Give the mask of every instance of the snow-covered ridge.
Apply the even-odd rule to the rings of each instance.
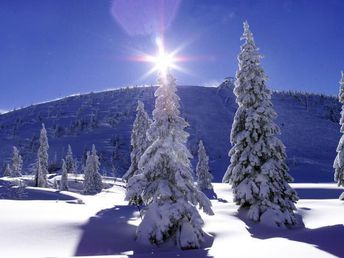
[[[0,115],[0,167],[10,158],[12,145],[16,145],[22,154],[24,162],[24,169],[27,173],[36,156],[37,144],[41,123],[44,122],[48,131],[50,149],[49,154],[51,167],[61,167],[61,159],[66,153],[68,144],[72,145],[74,152],[80,163],[84,163],[83,157],[86,151],[94,144],[99,152],[102,165],[101,171],[109,173],[113,164],[120,176],[128,169],[130,162],[129,151],[130,145],[130,133],[136,110],[137,100],[142,100],[150,116],[153,108],[155,87],[138,87],[134,86],[94,93],[76,95],[35,105]],[[340,106],[335,97],[318,94],[307,94],[296,92],[274,92],[272,99],[275,108],[278,114],[277,123],[281,128],[282,132],[281,137],[287,148],[288,162],[290,172],[297,182],[329,182],[333,180],[332,165],[339,136],[339,127],[338,122],[340,111]],[[233,117],[237,107],[232,90],[232,84],[225,83],[216,88],[193,86],[178,86],[178,94],[181,99],[181,108],[182,114],[191,126],[187,129],[190,134],[188,146],[192,154],[197,157],[197,142],[202,139],[209,154],[209,165],[216,181],[220,181],[229,163],[227,153],[230,147],[229,136]]]
[[[66,96],[44,101],[33,103],[28,106],[17,107],[10,110],[0,109],[0,116],[9,113],[13,112],[20,111],[24,109],[39,105],[47,104],[60,101],[69,98],[77,97],[86,96],[90,94],[100,94],[108,92],[125,90],[130,89],[145,88],[152,87],[156,87],[158,85],[146,84],[144,85],[133,85],[123,86],[112,88],[108,88],[103,90],[79,93],[74,93]],[[290,90],[276,90],[272,89],[273,94],[289,95],[301,98],[306,97],[310,98],[315,97],[333,99],[333,101],[337,101],[338,97],[334,95],[329,95],[322,93],[317,93],[304,91]],[[198,87],[215,88],[220,89],[223,87],[233,88],[232,82],[225,80],[224,82],[216,86],[214,84],[210,87],[207,82],[203,85],[195,86],[197,85],[181,85],[177,87]],[[218,81],[215,82],[218,83]],[[228,77],[231,78],[233,77]]]
[[[0,109],[0,115],[13,112],[27,108],[34,106],[45,104],[53,103],[54,102],[63,100],[67,98],[83,96],[90,94],[104,93],[106,92],[120,90],[124,89],[143,88],[148,87],[152,87],[152,85],[137,85],[133,86],[122,86],[114,88],[108,88],[103,90],[87,92],[79,93],[75,93],[62,97],[55,98],[50,100],[42,101],[34,103],[33,103],[28,106],[17,107],[11,110],[8,110]]]

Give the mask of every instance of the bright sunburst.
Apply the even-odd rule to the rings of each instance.
[[[174,53],[166,53],[165,50],[164,46],[162,41],[158,38],[156,42],[158,48],[158,52],[156,56],[149,56],[149,55],[146,57],[148,62],[150,62],[154,64],[153,71],[158,71],[164,73],[166,73],[167,70],[172,68],[176,69],[177,67],[175,63],[176,61],[176,57],[175,59]]]
[[[171,52],[166,50],[165,47],[163,37],[158,37],[155,41],[157,47],[157,51],[156,55],[152,55],[145,53],[140,53],[134,56],[130,56],[128,59],[135,62],[146,62],[152,64],[152,68],[139,79],[143,80],[152,74],[156,72],[160,72],[164,74],[168,71],[175,70],[191,75],[194,75],[184,67],[180,66],[180,64],[185,62],[200,61],[208,61],[214,58],[210,56],[200,56],[180,55],[180,52],[193,42],[193,38],[185,42]],[[137,50],[134,51],[138,52]]]
[[[149,71],[147,75],[152,73],[155,72],[160,72],[164,75],[168,70],[173,69],[179,69],[179,68],[176,64],[177,60],[175,52],[170,53],[166,53],[163,41],[159,38],[157,38],[156,41],[158,52],[155,56],[149,55],[145,55],[144,60],[144,61],[154,64],[153,68]]]
[[[155,72],[160,72],[165,75],[167,71],[171,70],[175,70],[184,71],[182,68],[177,65],[177,63],[187,61],[188,59],[189,58],[178,56],[177,54],[181,49],[181,48],[171,52],[167,52],[165,48],[163,40],[161,38],[157,38],[156,41],[157,48],[157,52],[156,55],[142,54],[131,58],[132,61],[146,62],[150,63],[154,66],[140,79],[142,79],[149,76],[150,75]]]

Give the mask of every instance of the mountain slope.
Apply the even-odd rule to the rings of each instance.
[[[122,175],[129,166],[130,132],[135,115],[135,111],[138,98],[144,102],[146,110],[151,114],[154,104],[154,87],[136,87],[68,97],[54,101],[35,105],[8,113],[0,115],[0,165],[4,165],[10,158],[12,145],[16,145],[23,155],[25,171],[29,172],[35,159],[38,146],[38,139],[41,123],[45,123],[48,132],[50,148],[49,153],[52,170],[58,168],[67,149],[67,145],[71,144],[81,170],[85,154],[94,142],[101,157],[103,173],[111,174],[114,169],[118,175]],[[296,93],[290,92],[274,92],[272,101],[278,114],[277,122],[282,130],[281,138],[287,147],[288,163],[290,167],[290,172],[297,182],[329,182],[333,181],[332,163],[335,156],[335,151],[339,136],[339,127],[338,123],[340,108],[336,98],[322,95]],[[229,159],[227,155],[230,145],[229,139],[231,124],[237,107],[230,83],[226,82],[216,88],[210,88],[195,86],[178,86],[178,94],[181,99],[181,110],[182,114],[190,124],[188,131],[190,135],[188,145],[193,155],[197,157],[197,143],[202,138],[210,158],[210,167],[216,181],[220,181],[229,163]],[[195,166],[196,159],[192,162]]]

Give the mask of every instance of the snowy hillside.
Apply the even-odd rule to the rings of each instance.
[[[68,143],[72,146],[74,155],[78,158],[80,170],[85,160],[86,151],[91,149],[92,144],[96,145],[102,164],[101,170],[105,173],[110,174],[115,170],[118,176],[122,175],[130,165],[129,153],[130,145],[130,133],[135,114],[138,99],[143,101],[148,112],[151,116],[154,101],[154,87],[135,87],[73,96],[24,108],[19,110],[0,115],[0,157],[2,169],[11,156],[12,145],[16,145],[23,156],[25,172],[29,173],[37,151],[39,131],[43,122],[48,131],[50,150],[49,150],[51,170],[61,167],[61,159],[66,153]],[[278,115],[277,122],[283,131],[281,137],[287,148],[288,161],[291,175],[295,178],[295,182],[333,182],[333,172],[332,165],[339,136],[339,127],[338,123],[340,107],[336,98],[321,95],[286,92],[274,92],[273,97],[273,103]],[[181,109],[183,117],[190,123],[188,130],[190,134],[188,145],[192,153],[196,158],[198,141],[202,139],[210,157],[210,165],[215,181],[220,182],[229,162],[227,154],[230,147],[229,136],[233,117],[237,107],[232,90],[232,86],[228,83],[223,83],[220,87],[214,88],[182,86],[178,87],[178,94],[181,99]]]

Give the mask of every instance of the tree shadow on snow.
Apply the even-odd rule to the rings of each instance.
[[[214,190],[215,189],[207,189],[202,191],[208,198],[208,199],[212,200],[213,199],[218,199],[217,195]]]
[[[329,189],[319,188],[295,188],[296,191],[300,199],[338,199],[341,194],[343,191],[343,189],[335,189],[327,188]]]
[[[182,257],[185,255],[190,254],[196,257],[209,257],[206,248],[212,246],[213,238],[210,236],[206,236],[205,247],[201,249],[186,251],[179,250],[173,243],[169,243],[159,246],[144,245],[136,241],[135,237],[137,227],[129,222],[141,219],[138,217],[137,208],[133,206],[116,206],[112,208],[103,210],[97,213],[96,216],[90,218],[87,224],[82,227],[83,232],[80,240],[75,252],[75,256],[85,256],[125,254],[131,257]]]
[[[293,228],[289,229],[283,228],[275,228],[264,225],[259,224],[252,221],[247,218],[247,210],[241,208],[238,213],[237,217],[244,221],[247,227],[248,232],[250,233],[252,237],[264,240],[264,239],[277,238],[285,238],[294,241],[310,244],[315,246],[319,249],[326,252],[339,257],[344,257],[344,248],[343,244],[341,240],[344,235],[344,225],[341,224],[312,229],[306,228],[304,227],[301,216],[297,214],[299,222],[303,225]]]
[[[57,201],[55,200],[72,201],[77,199],[77,198],[53,189],[32,188],[30,187],[23,187],[15,185],[13,182],[8,181],[0,180],[0,199],[15,200],[52,200]]]

